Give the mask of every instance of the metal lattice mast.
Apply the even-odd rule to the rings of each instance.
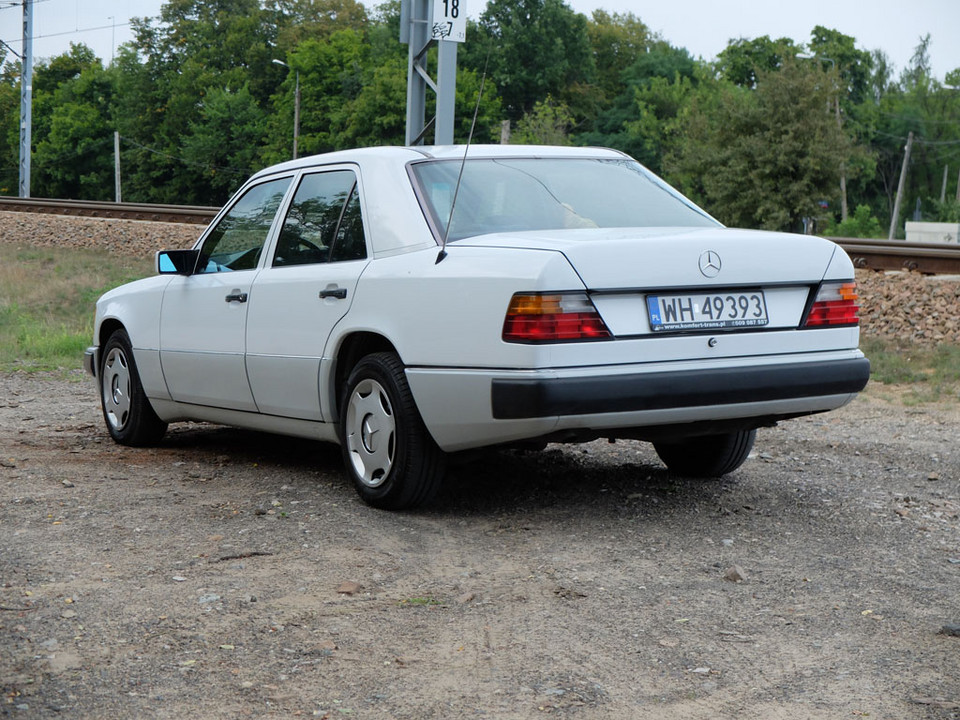
[[[422,144],[430,129],[434,128],[434,142],[439,145],[452,144],[454,135],[457,47],[463,39],[465,23],[465,0],[401,0],[400,41],[409,45],[406,129],[405,141],[408,146]],[[427,65],[428,52],[434,45],[438,45],[437,81],[431,78]],[[426,119],[427,88],[436,93],[436,114],[428,123]]]
[[[32,44],[33,6],[34,0],[23,0],[23,45],[21,87],[20,142],[19,196],[23,198],[30,198],[30,191],[31,153],[32,137],[32,91],[33,57]]]

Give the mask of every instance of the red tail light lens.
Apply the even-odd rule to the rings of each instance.
[[[845,282],[843,283],[824,283],[820,288],[805,323],[803,327],[830,327],[859,325],[859,299],[856,282]]]
[[[512,298],[507,311],[502,334],[503,340],[510,342],[551,342],[610,338],[611,334],[586,293],[566,294],[516,294]]]

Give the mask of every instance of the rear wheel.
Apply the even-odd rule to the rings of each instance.
[[[692,477],[710,478],[723,476],[739,468],[747,458],[753,446],[757,430],[742,430],[730,433],[685,438],[675,441],[654,442],[654,447],[657,453],[668,469],[677,474]]]
[[[428,502],[437,491],[445,469],[445,455],[436,445],[423,423],[406,380],[403,365],[398,356],[391,352],[379,352],[364,356],[351,372],[343,388],[340,405],[340,428],[342,452],[346,468],[361,498],[374,507],[393,510],[411,508]]]
[[[144,393],[134,359],[129,337],[125,330],[119,329],[112,334],[103,348],[99,377],[103,415],[110,435],[118,443],[134,446],[149,445],[159,440],[166,432],[167,424],[158,418]]]

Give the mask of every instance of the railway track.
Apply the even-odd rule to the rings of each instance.
[[[215,207],[145,204],[85,201],[0,197],[0,211],[7,211],[118,219],[199,224],[207,225],[220,209]]]
[[[849,255],[857,268],[867,268],[879,270],[913,270],[926,274],[960,274],[960,244],[909,244],[904,241],[893,241],[831,237],[830,239],[839,244]]]
[[[200,224],[208,224],[220,209],[212,207],[36,199],[0,197],[0,211],[12,211],[106,218]],[[913,270],[927,274],[960,274],[960,244],[909,244],[904,241],[873,240],[830,237],[849,253],[856,267],[880,270]]]

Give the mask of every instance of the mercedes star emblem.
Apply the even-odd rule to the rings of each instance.
[[[717,276],[721,269],[721,260],[719,254],[711,250],[703,252],[700,256],[699,261],[699,268],[702,274],[708,278],[713,278]]]

